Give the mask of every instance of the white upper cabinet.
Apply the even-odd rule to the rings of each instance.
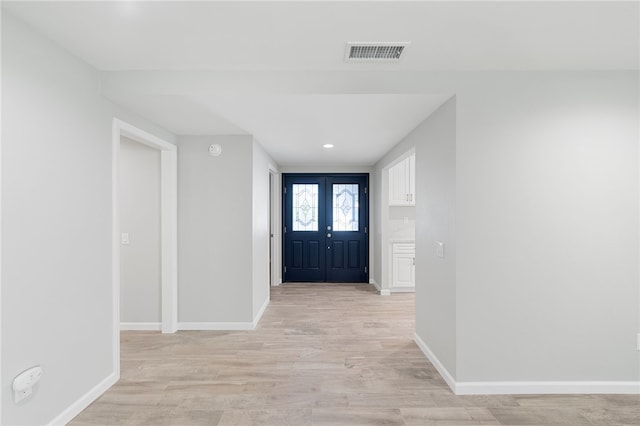
[[[389,169],[389,205],[398,206],[411,206],[415,205],[415,154],[413,154]]]

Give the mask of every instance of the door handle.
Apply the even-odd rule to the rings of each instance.
[[[331,238],[331,233],[327,233],[326,237],[327,235],[327,238]]]

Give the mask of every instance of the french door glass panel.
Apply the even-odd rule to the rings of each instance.
[[[333,184],[332,211],[333,209],[333,231],[359,231],[359,184]]]
[[[293,204],[292,202],[293,231],[318,231],[318,184],[292,184],[292,190]]]

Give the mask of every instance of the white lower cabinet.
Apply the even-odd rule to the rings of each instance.
[[[411,291],[415,289],[415,243],[394,243],[392,250],[392,285],[391,290],[400,291],[404,290]]]

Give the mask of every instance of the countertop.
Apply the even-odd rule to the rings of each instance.
[[[415,245],[415,238],[407,237],[392,237],[388,239],[391,244],[396,243],[414,243]]]

